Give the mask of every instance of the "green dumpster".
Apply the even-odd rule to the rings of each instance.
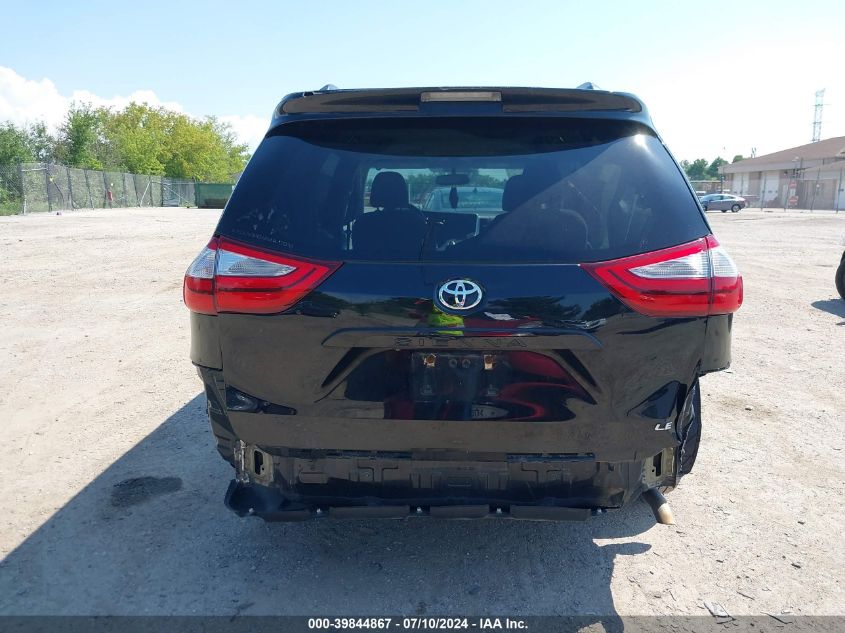
[[[196,206],[200,208],[224,208],[233,190],[234,184],[230,183],[196,183],[195,188]]]

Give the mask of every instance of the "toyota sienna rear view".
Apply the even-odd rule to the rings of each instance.
[[[269,129],[239,181],[213,235],[186,272],[183,291],[191,322],[191,358],[204,384],[210,422],[219,452],[235,470],[224,501],[235,513],[279,521],[323,517],[497,517],[572,521],[621,507],[643,495],[660,521],[669,522],[662,493],[673,488],[694,465],[702,430],[699,377],[729,367],[732,316],[742,303],[742,280],[731,258],[713,235],[690,185],[658,136],[642,103],[631,95],[587,89],[496,88],[331,90],[290,94],[277,106]]]

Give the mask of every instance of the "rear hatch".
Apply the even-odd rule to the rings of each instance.
[[[343,451],[471,451],[475,453],[583,455],[601,461],[643,460],[678,442],[673,426],[688,390],[702,368],[709,314],[729,312],[739,290],[724,267],[721,287],[714,271],[723,257],[679,169],[652,130],[638,122],[573,117],[390,117],[287,122],[271,130],[256,152],[227,206],[205,258],[213,271],[207,284],[200,279],[185,297],[216,317],[231,422],[237,436],[256,445]]]

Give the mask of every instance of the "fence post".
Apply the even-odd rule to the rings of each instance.
[[[110,191],[108,179],[106,170],[102,172],[103,177],[104,187],[104,195],[103,208],[107,207],[106,206],[106,202],[110,203],[109,204],[109,208],[112,208],[111,200],[109,200],[109,191]]]
[[[141,201],[138,195],[138,192],[137,179],[134,173],[132,176],[133,187],[135,191],[136,195],[136,199],[137,205],[139,208],[142,206]]]
[[[23,164],[19,162],[18,167],[21,188],[22,202],[22,214],[27,214],[26,193],[24,178]]]
[[[50,176],[49,163],[45,163],[45,184],[46,194],[48,206],[48,211],[52,213],[52,206],[50,196],[50,191],[49,187],[50,183]]]
[[[149,179],[149,183],[150,207],[153,207],[154,205],[152,190],[152,177],[150,174]]]
[[[814,206],[817,193],[819,185],[820,169],[817,173],[817,178],[814,184],[813,190],[813,194],[811,204],[811,209],[810,207],[811,214],[814,210]]]
[[[69,207],[72,211],[74,207],[72,183],[70,167],[66,167],[67,180],[68,184],[68,189]]]
[[[94,208],[92,196],[91,194],[89,178],[88,169],[84,169],[84,175],[88,197],[89,205],[93,211]]]

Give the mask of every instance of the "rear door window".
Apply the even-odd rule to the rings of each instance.
[[[632,122],[568,118],[485,118],[457,119],[431,118],[307,121],[284,124],[267,134],[235,189],[218,226],[219,234],[256,245],[318,259],[384,261],[573,262],[605,260],[675,245],[704,235],[709,232],[683,177],[661,143],[649,129]]]

